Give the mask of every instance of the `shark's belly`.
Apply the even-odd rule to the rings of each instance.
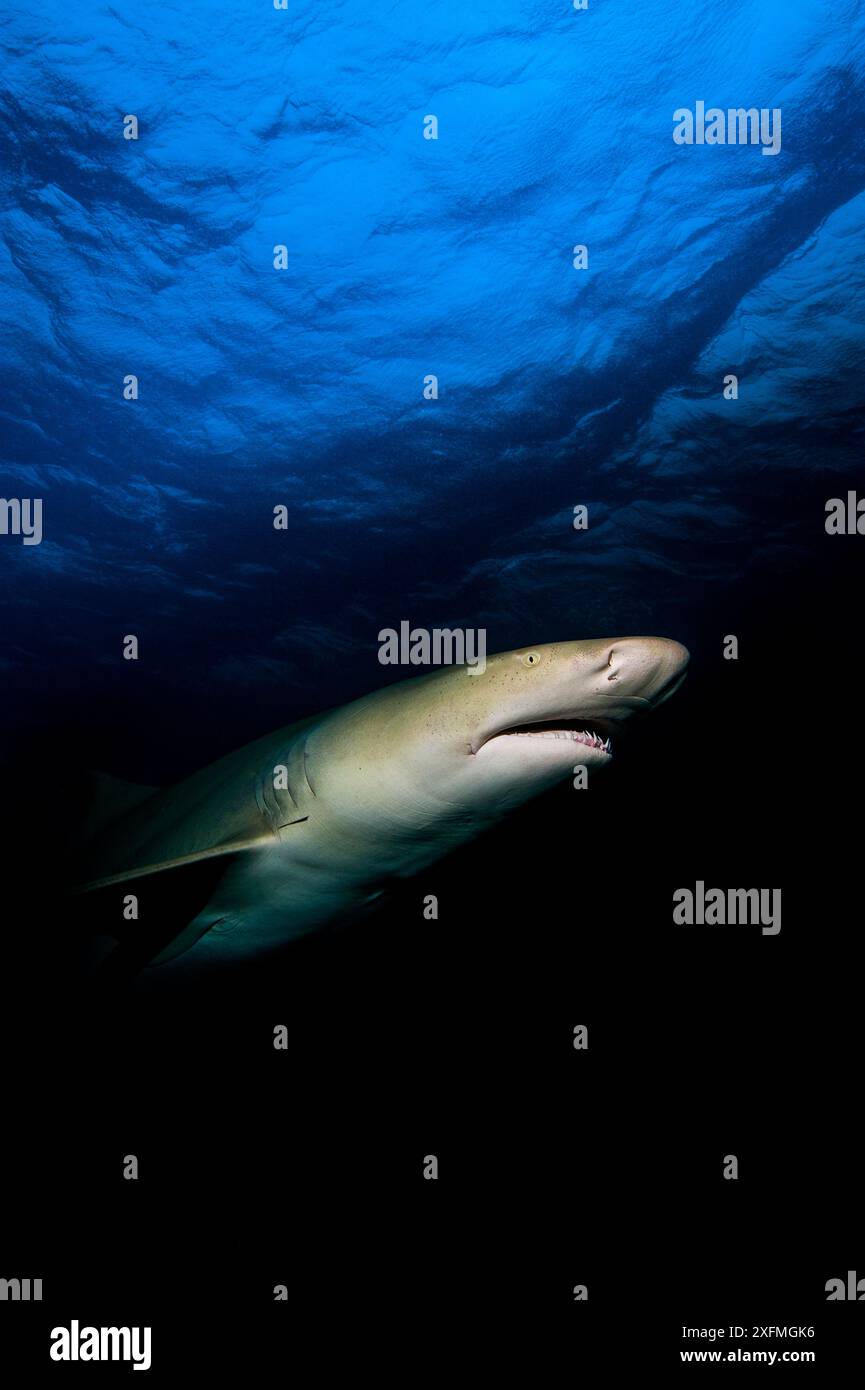
[[[228,869],[216,892],[183,934],[190,946],[158,968],[205,966],[209,964],[229,964],[263,955],[339,920],[364,913],[382,894],[381,887],[370,883],[359,867],[301,861],[282,847],[263,853],[244,856]]]
[[[155,967],[231,964],[268,953],[332,923],[363,915],[382,897],[389,882],[411,876],[477,831],[476,825],[463,819],[455,827],[446,821],[424,825],[421,833],[409,834],[400,822],[391,828],[378,823],[373,831],[348,816],[335,817],[316,807],[315,813],[296,825],[286,826],[284,838],[270,848],[236,856],[208,903],[175,944],[179,952]]]

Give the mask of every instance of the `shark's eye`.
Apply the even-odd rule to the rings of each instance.
[[[532,666],[539,664],[540,660],[539,654],[535,652],[530,652],[524,656],[523,660],[527,665]]]

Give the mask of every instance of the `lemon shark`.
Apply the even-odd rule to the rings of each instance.
[[[139,788],[109,778],[111,807],[96,807],[88,841],[77,858],[80,894],[119,893],[140,915],[128,925],[132,939],[139,932],[138,964],[162,968],[182,956],[182,965],[232,963],[269,952],[294,938],[374,906],[392,881],[407,878],[583,766],[591,774],[611,761],[613,735],[629,717],[664,702],[683,681],[689,652],[675,641],[652,636],[542,644],[488,657],[484,673],[453,665],[398,683],[260,738],[167,789]],[[177,908],[167,919],[161,909],[162,939],[147,936],[146,923],[154,885],[167,886]],[[197,898],[181,891],[184,879],[203,865],[211,872]]]

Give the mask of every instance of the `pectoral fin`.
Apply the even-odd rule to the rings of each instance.
[[[161,964],[183,953],[222,919],[207,915],[206,908],[234,857],[260,845],[273,845],[271,835],[262,840],[218,847],[153,866],[148,866],[82,884],[74,890],[69,906],[80,921],[81,936],[102,938],[98,959],[90,959],[103,983],[128,981],[147,965]],[[106,950],[105,937],[113,937],[117,946]]]
[[[154,863],[132,868],[99,878],[89,879],[73,887],[73,893],[84,893],[118,885],[143,877],[196,864],[206,860],[218,858],[272,845],[274,841],[272,833],[251,839],[222,844],[171,859],[167,859]]]

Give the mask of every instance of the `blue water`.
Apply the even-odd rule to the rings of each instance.
[[[81,726],[144,722],[158,700],[164,730],[225,726],[226,743],[378,684],[377,631],[399,623],[486,626],[489,650],[551,639],[655,630],[693,643],[703,607],[753,578],[754,565],[795,580],[823,526],[822,502],[860,468],[865,306],[865,17],[860,4],[592,0],[584,13],[565,2],[305,4],[76,4],[4,13],[3,152],[2,495],[44,499],[42,545],[0,536],[4,604],[0,666],[9,706],[21,714],[61,701]],[[696,104],[782,109],[782,150],[770,158],[753,146],[676,146],[672,112]],[[119,660],[124,634],[140,636],[141,661]],[[739,376],[739,400],[722,399],[723,377]],[[139,377],[139,400],[123,401],[125,375]],[[572,268],[575,244],[589,246],[589,269]],[[570,524],[578,503],[590,507],[587,532]],[[140,121],[139,140],[123,140],[126,114]],[[423,400],[426,374],[438,376],[439,399]],[[288,507],[288,529],[273,530],[273,507]],[[427,115],[438,117],[438,140],[422,138]],[[287,246],[287,270],[273,269],[276,244]]]

